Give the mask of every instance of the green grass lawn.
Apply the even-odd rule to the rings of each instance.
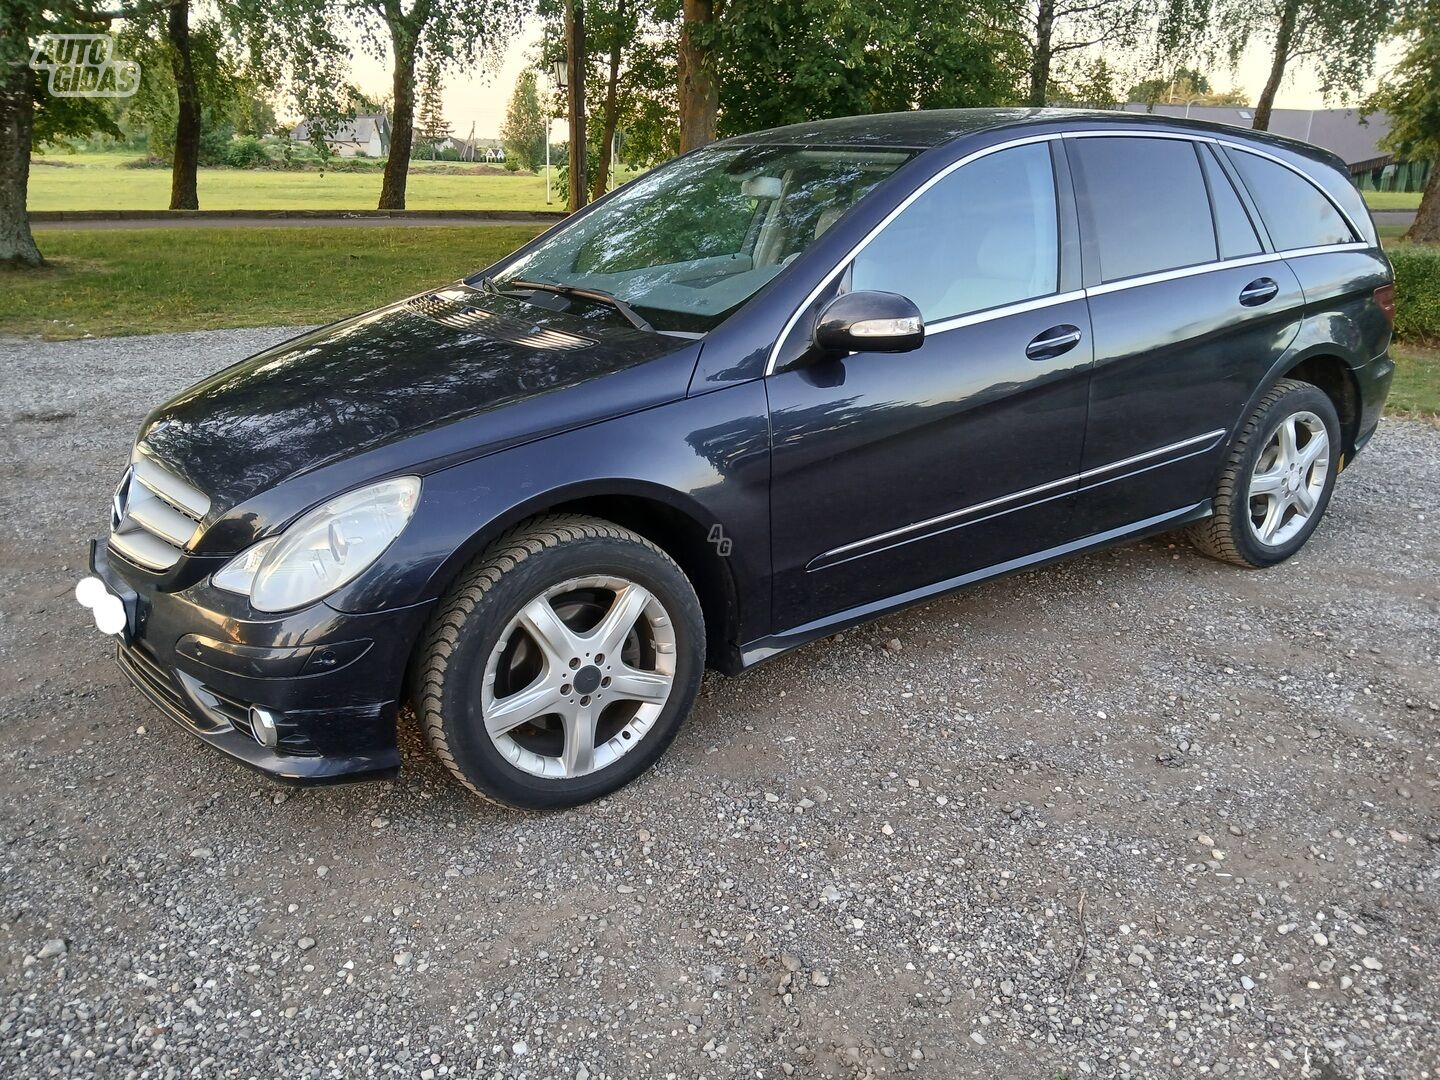
[[[1399,343],[1392,348],[1397,368],[1387,406],[1387,414],[1417,416],[1440,421],[1440,350],[1406,343]]]
[[[358,228],[291,228],[104,230],[54,230],[36,237],[50,265],[39,271],[0,271],[0,333],[58,339],[235,327],[321,323],[356,313],[471,273],[513,250],[541,231],[533,226],[471,226],[416,228],[388,227]]]
[[[168,168],[126,168],[138,156],[131,151],[71,154],[52,153],[33,160],[29,183],[28,208],[33,211],[80,210],[152,210],[168,208],[171,178]],[[200,208],[208,210],[233,209],[375,209],[380,191],[383,171],[377,167],[362,172],[242,170],[223,168],[200,168],[197,179]],[[543,175],[467,175],[471,163],[413,162],[407,185],[407,209],[547,210]],[[562,210],[563,198],[547,208]]]
[[[1362,194],[1368,206],[1373,210],[1417,210],[1421,199],[1422,192],[1384,192],[1366,191]]]

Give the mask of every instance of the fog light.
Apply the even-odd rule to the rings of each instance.
[[[258,706],[251,706],[249,710],[249,721],[254,738],[262,745],[268,748],[274,748],[278,742],[278,732],[275,715],[269,710]]]

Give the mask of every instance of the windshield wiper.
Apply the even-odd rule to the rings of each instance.
[[[520,278],[512,278],[499,283],[489,282],[490,288],[498,285],[516,289],[545,291],[611,306],[636,328],[647,332],[656,333],[655,328],[625,301],[610,293],[599,290],[570,285],[536,281]]]

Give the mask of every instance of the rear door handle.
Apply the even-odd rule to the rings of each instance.
[[[1259,306],[1274,298],[1279,293],[1279,285],[1274,279],[1267,277],[1262,277],[1250,283],[1239,293],[1239,302],[1244,306]]]
[[[1079,328],[1070,324],[1061,324],[1043,331],[1028,344],[1025,351],[1027,358],[1038,361],[1053,359],[1073,349],[1082,340],[1082,334]]]

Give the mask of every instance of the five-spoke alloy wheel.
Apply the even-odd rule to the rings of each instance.
[[[635,533],[599,519],[566,515],[539,518],[499,541],[462,578],[432,620],[428,644],[417,669],[416,702],[421,724],[440,759],[472,790],[498,802],[528,808],[564,807],[595,799],[627,783],[654,762],[672,738],[694,699],[703,666],[704,630],[699,603],[687,577],[663,551]]]
[[[1249,567],[1268,567],[1289,558],[1301,548],[1319,523],[1329,500],[1340,461],[1341,429],[1335,408],[1329,397],[1315,385],[1287,379],[1279,382],[1262,397],[1233,440],[1213,498],[1213,515],[1191,527],[1191,537],[1201,550],[1226,561]]]

